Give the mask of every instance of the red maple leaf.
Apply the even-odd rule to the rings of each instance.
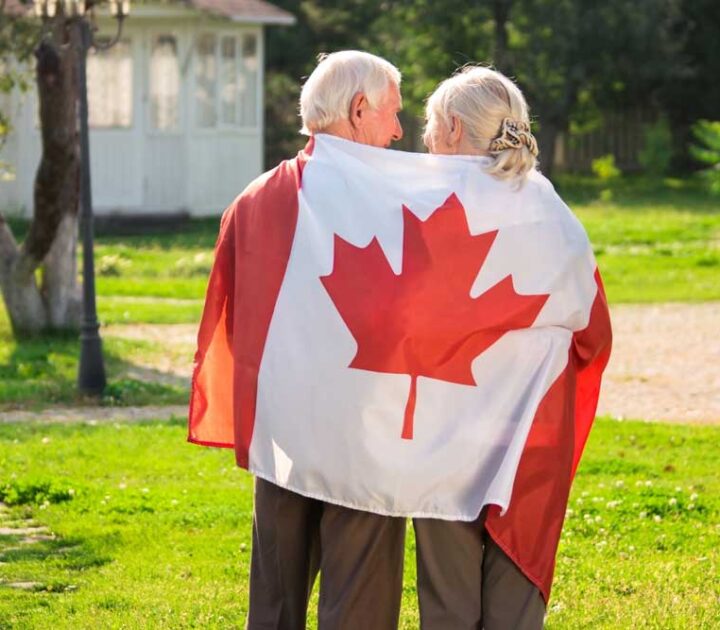
[[[477,298],[470,298],[470,290],[497,235],[497,230],[473,236],[469,232],[464,207],[454,193],[424,221],[420,220],[403,205],[404,239],[401,275],[395,275],[375,237],[365,248],[356,247],[335,234],[333,272],[320,279],[358,345],[358,350],[349,367],[384,373],[410,374],[411,386],[405,411],[402,438],[412,440],[417,378],[422,376],[465,385],[476,385],[471,370],[471,362],[509,330],[530,327],[549,296],[516,294],[510,274]]]

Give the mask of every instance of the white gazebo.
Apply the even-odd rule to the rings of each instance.
[[[88,84],[93,205],[96,214],[151,214],[184,212],[194,215],[219,214],[248,182],[261,173],[263,165],[263,101],[264,25],[294,23],[294,16],[262,0],[187,0],[181,3],[135,3],[125,24],[121,41],[107,51],[88,55]],[[0,160],[13,164],[15,177],[0,182],[0,209],[26,217],[32,213],[34,178],[41,150],[35,90],[25,93],[11,93],[3,107],[10,115],[14,128],[0,154]],[[98,12],[99,34],[114,35],[115,22],[107,13]]]

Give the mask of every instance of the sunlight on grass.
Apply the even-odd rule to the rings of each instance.
[[[86,402],[78,395],[76,383],[79,353],[79,340],[77,334],[44,336],[19,342],[10,337],[8,329],[0,330],[0,408],[20,408],[37,409],[53,404],[81,404]],[[99,403],[105,405],[181,404],[187,403],[189,386],[184,379],[170,377],[152,367],[153,362],[173,360],[178,363],[183,362],[190,366],[193,355],[185,348],[174,348],[167,344],[107,337],[103,339],[103,352],[109,385]]]
[[[1,517],[47,526],[56,538],[20,547],[10,537],[0,537],[0,578],[4,583],[27,581],[37,584],[31,591],[0,587],[0,625],[47,628],[110,627],[241,627],[245,621],[251,537],[252,478],[235,467],[232,452],[187,445],[184,419],[135,425],[70,426],[0,425],[0,498],[10,496],[12,505]],[[713,579],[720,567],[720,480],[717,475],[715,446],[720,440],[720,427],[679,426],[599,420],[593,432],[571,497],[548,619],[548,628],[712,628],[720,621],[720,582]],[[414,564],[414,540],[408,532],[401,628],[418,628]]]

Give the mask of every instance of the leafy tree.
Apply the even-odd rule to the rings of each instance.
[[[371,49],[373,25],[381,14],[383,3],[379,0],[343,0],[332,4],[318,0],[273,0],[274,4],[292,13],[297,19],[296,25],[288,28],[273,28],[266,31],[266,146],[265,162],[267,167],[272,167],[280,161],[292,155],[305,144],[306,139],[298,133],[300,126],[298,105],[302,80],[310,74],[316,65],[319,54],[359,48]]]
[[[648,91],[656,90],[665,76],[682,41],[665,27],[676,17],[678,0],[648,0],[642,3],[620,0],[597,3],[592,0],[495,0],[491,2],[451,0],[441,3],[424,0],[414,0],[393,5],[379,21],[380,39],[385,51],[393,53],[408,78],[404,90],[416,111],[420,110],[423,99],[439,81],[448,76],[459,66],[469,61],[489,64],[517,80],[527,97],[535,118],[543,171],[550,175],[554,156],[555,141],[559,132],[567,130],[573,120],[594,115],[603,107],[622,105],[647,99]]]
[[[38,37],[38,26],[34,21],[17,16],[15,10],[8,14],[8,0],[0,0],[0,94],[8,94],[15,89],[22,91],[27,90],[32,79],[31,73],[27,69],[26,65],[31,57],[35,43]],[[13,127],[8,113],[0,110],[0,150]],[[11,165],[0,161],[0,175],[10,171]],[[11,9],[16,9],[19,5],[13,4]]]

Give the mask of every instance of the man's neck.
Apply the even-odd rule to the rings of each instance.
[[[340,120],[332,123],[323,129],[316,132],[331,135],[355,142],[359,141],[355,132],[355,130],[348,120]]]

